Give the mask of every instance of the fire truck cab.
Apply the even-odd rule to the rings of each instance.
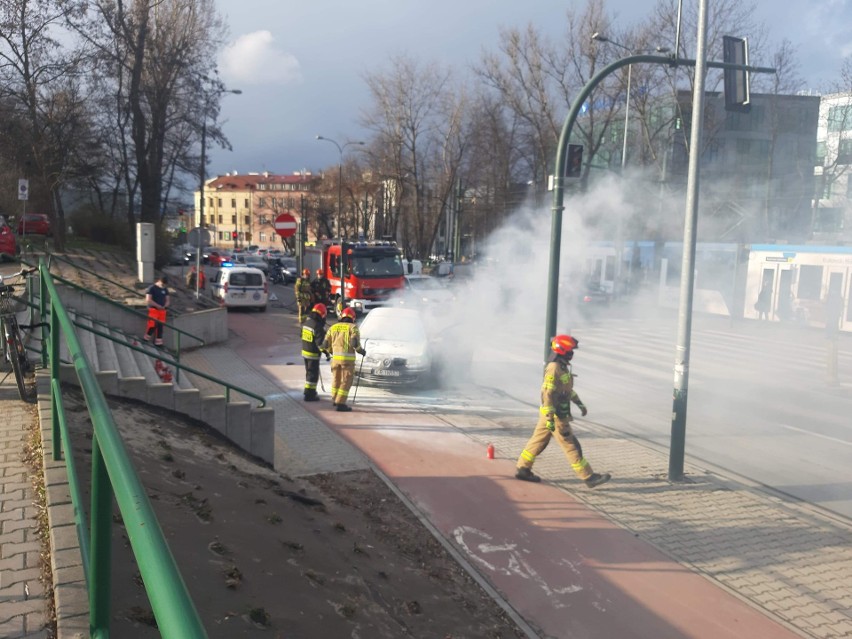
[[[304,264],[314,272],[318,269],[322,269],[331,285],[331,294],[334,302],[340,297],[341,275],[341,260],[344,255],[344,285],[346,305],[352,308],[358,313],[365,313],[377,307],[387,305],[391,296],[402,289],[404,285],[404,271],[401,251],[395,243],[383,241],[365,241],[349,242],[327,241],[318,247],[305,249]]]

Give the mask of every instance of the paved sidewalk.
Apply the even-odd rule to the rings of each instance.
[[[276,469],[293,476],[375,467],[453,553],[470,567],[482,584],[520,616],[529,637],[688,639],[808,637],[829,638],[852,637],[852,527],[849,521],[828,516],[807,505],[792,502],[726,472],[687,459],[687,482],[673,485],[666,480],[668,452],[586,420],[577,420],[577,433],[594,468],[614,472],[613,482],[591,492],[574,480],[560,451],[555,445],[541,456],[534,469],[547,480],[539,485],[513,480],[514,460],[532,429],[535,409],[505,402],[496,410],[453,408],[451,396],[436,401],[447,410],[432,414],[397,409],[389,403],[359,395],[353,414],[331,412],[327,400],[309,406],[300,401],[304,372],[296,341],[271,344],[261,335],[185,354],[187,365],[212,372],[227,370],[230,381],[267,396],[276,412]],[[33,518],[32,489],[20,455],[30,408],[19,401],[7,380],[0,388],[4,419],[0,423],[3,446],[0,461],[0,637],[47,637],[42,629],[44,605],[37,577],[38,543],[28,521]],[[496,460],[485,459],[486,444],[496,445]]]
[[[35,406],[20,401],[14,379],[11,374],[0,386],[0,495],[0,637],[7,639],[33,638],[40,639],[49,637],[46,627],[46,603],[43,589],[39,580],[41,545],[36,533],[37,528],[35,495],[30,478],[31,472],[23,460],[24,447],[35,418]]]
[[[670,584],[656,593],[645,592],[655,580],[634,580],[630,586],[652,633],[634,627],[632,636],[713,637],[726,630],[731,636],[780,637],[792,633],[805,637],[831,638],[852,637],[852,527],[849,521],[825,515],[814,508],[786,500],[742,479],[703,464],[686,463],[687,482],[674,484],[667,481],[668,452],[582,419],[576,425],[587,456],[597,470],[612,470],[615,479],[606,486],[591,492],[574,480],[558,447],[548,450],[536,463],[536,471],[548,481],[537,486],[511,480],[515,459],[531,431],[534,414],[520,405],[515,416],[454,411],[431,417],[398,413],[360,398],[354,414],[329,412],[326,401],[308,406],[299,400],[304,373],[297,352],[283,345],[272,354],[249,345],[209,348],[194,355],[194,365],[235,371],[234,382],[273,395],[280,446],[276,452],[276,468],[286,474],[301,475],[365,467],[367,458],[386,475],[426,520],[490,582],[494,582],[512,606],[548,636],[561,636],[554,628],[568,629],[567,621],[583,615],[569,599],[560,598],[550,583],[539,583],[541,602],[527,601],[530,583],[544,578],[532,571],[515,590],[477,549],[489,544],[516,548],[503,573],[523,573],[523,561],[532,566],[537,549],[522,541],[553,527],[553,513],[573,512],[578,520],[596,521],[602,536],[600,540],[581,538],[586,545],[572,560],[577,562],[614,532],[596,518],[608,520],[641,544],[631,547],[638,558],[648,548],[660,552],[731,600],[703,603],[707,617],[693,617],[696,611],[684,609],[689,594],[676,591],[687,586]],[[651,571],[661,583],[678,572],[649,557],[646,565],[598,566],[599,576],[612,585],[631,572]],[[492,531],[466,529],[461,520],[476,518],[473,509],[501,513],[521,527],[514,537],[499,538],[501,522],[490,520]],[[745,634],[744,610],[729,611],[732,601],[743,602],[769,624]],[[479,498],[464,502],[465,483],[479,484]],[[494,443],[498,459],[484,462],[486,444]],[[576,629],[576,636],[607,636],[588,628]],[[677,627],[677,616],[707,627]],[[466,543],[464,535],[473,532],[480,544]],[[612,616],[613,594],[609,593],[609,612],[594,623]],[[540,499],[540,513],[523,512]],[[589,607],[604,606],[604,599],[591,599]],[[471,468],[481,472],[482,483],[474,480]],[[553,503],[552,489],[563,495]],[[441,466],[450,457],[455,465]],[[687,580],[688,588],[702,588]],[[567,570],[579,570],[569,562]]]

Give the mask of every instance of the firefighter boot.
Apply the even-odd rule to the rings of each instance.
[[[593,473],[589,478],[585,480],[586,487],[593,488],[607,482],[611,479],[611,473]]]
[[[518,468],[516,473],[515,478],[520,480],[532,482],[540,482],[541,478],[533,473],[531,469],[523,467],[524,468]]]
[[[335,408],[337,412],[349,412],[353,411],[351,407],[345,404],[337,404]]]
[[[316,390],[314,389],[309,389],[304,391],[304,401],[309,402],[319,401],[320,399]]]

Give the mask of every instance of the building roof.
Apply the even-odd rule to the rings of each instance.
[[[239,174],[235,173],[217,177],[210,180],[206,183],[207,188],[216,189],[220,191],[236,191],[257,190],[259,186],[263,185],[262,190],[274,190],[274,185],[297,184],[309,184],[318,181],[320,176],[315,176],[308,172],[301,172],[287,175],[273,174],[267,172]]]

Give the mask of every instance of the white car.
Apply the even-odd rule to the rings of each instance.
[[[220,268],[211,282],[212,297],[227,309],[238,307],[255,308],[261,312],[266,311],[268,300],[268,284],[265,274],[261,270],[245,266],[236,265]]]
[[[396,385],[427,383],[432,376],[433,357],[429,338],[424,324],[418,311],[395,307],[379,307],[368,313],[360,325],[361,343],[367,354],[363,357],[359,356],[356,361],[356,372],[365,383]]]

